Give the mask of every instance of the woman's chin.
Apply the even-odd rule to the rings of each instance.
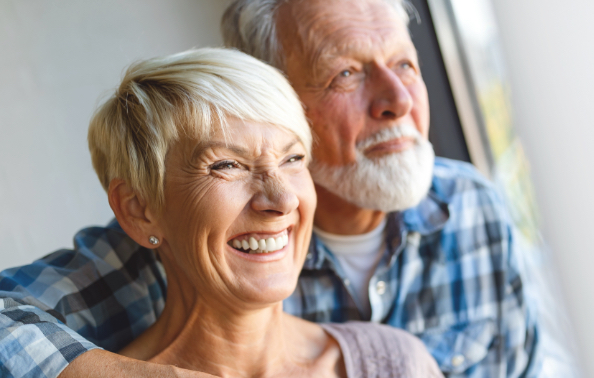
[[[269,296],[278,297],[278,292],[285,296],[278,300],[282,300],[287,297],[294,291],[301,268],[301,264],[295,259],[293,244],[289,244],[280,250],[271,253],[251,254],[241,252],[227,245],[227,253],[228,257],[227,261],[231,274],[236,277],[236,281],[241,283],[240,288]]]
[[[262,305],[270,305],[276,303],[281,302],[290,296],[294,292],[297,281],[297,276],[290,274],[280,274],[256,279],[253,277],[247,277],[238,283],[237,295],[243,299],[246,303]]]

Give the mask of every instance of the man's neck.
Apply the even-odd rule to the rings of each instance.
[[[314,218],[314,224],[322,230],[331,233],[341,235],[354,235],[366,233],[375,229],[382,221],[386,217],[386,213],[377,210],[365,209],[346,201],[332,193],[326,189],[316,184],[315,186],[318,199],[317,206]]]

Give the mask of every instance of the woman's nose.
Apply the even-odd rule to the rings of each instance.
[[[262,180],[260,190],[256,193],[251,202],[251,205],[254,210],[268,216],[279,216],[289,214],[298,207],[299,203],[298,197],[285,181],[276,176],[267,176]]]

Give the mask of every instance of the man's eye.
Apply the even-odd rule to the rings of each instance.
[[[211,165],[211,170],[223,170],[236,168],[240,168],[240,164],[235,161],[220,161],[222,162],[213,163],[215,164]]]
[[[397,65],[396,71],[405,84],[413,82],[417,78],[419,73],[417,67],[414,63],[409,60],[405,60],[401,62]]]
[[[414,65],[409,61],[405,61],[400,64],[400,68],[405,70],[414,69]]]
[[[334,77],[329,86],[331,88],[342,88],[344,89],[349,88],[354,85],[359,74],[358,71],[354,71],[353,69],[346,69],[341,71]]]

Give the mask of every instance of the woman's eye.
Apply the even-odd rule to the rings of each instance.
[[[238,168],[241,166],[235,161],[222,161],[220,162],[215,163],[211,166],[211,170],[224,170],[229,169]]]
[[[339,76],[344,77],[348,77],[352,75],[352,72],[349,70],[344,70],[339,73]]]
[[[291,163],[295,162],[300,161],[306,156],[302,155],[294,155],[296,156],[292,156],[286,161],[290,163]]]

